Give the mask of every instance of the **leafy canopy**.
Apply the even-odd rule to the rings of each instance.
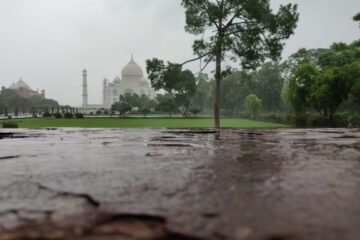
[[[282,40],[289,38],[293,32],[298,20],[297,5],[289,4],[285,5],[281,5],[277,13],[273,12],[270,6],[269,0],[183,0],[182,3],[186,10],[186,31],[196,35],[202,35],[201,39],[195,41],[193,45],[194,53],[200,57],[205,57],[209,63],[219,51],[223,53],[227,52],[229,57],[234,60],[239,59],[244,68],[254,68],[259,66],[267,58],[278,59],[283,48],[283,44]],[[224,58],[225,54],[220,54]]]

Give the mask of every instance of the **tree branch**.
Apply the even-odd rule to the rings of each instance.
[[[205,70],[208,65],[212,60],[214,56],[213,54],[207,61],[205,65],[204,64],[204,68],[203,66],[198,73],[196,75],[200,74],[201,73]]]
[[[180,66],[182,66],[188,63],[199,60],[211,54],[211,52],[207,52],[209,53],[204,54],[192,59],[186,61],[180,64]]]

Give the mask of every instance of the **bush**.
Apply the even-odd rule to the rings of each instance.
[[[308,127],[308,120],[309,116],[307,114],[303,113],[302,114],[292,115],[290,118],[290,123],[296,127],[302,128],[307,127]]]
[[[349,117],[349,126],[352,127],[360,127],[360,115],[358,114],[356,115],[352,115],[354,116]]]
[[[308,117],[308,126],[311,127],[319,128],[320,127],[330,127],[330,123],[328,118],[323,116],[315,115],[313,115]]]
[[[96,115],[101,115],[102,113],[102,111],[98,110],[96,111]]]
[[[68,112],[67,111],[64,115],[64,118],[69,119],[73,118],[74,116],[72,113]]]
[[[2,125],[3,128],[18,128],[18,124],[15,122],[3,122]]]
[[[58,119],[62,118],[63,117],[61,113],[57,112],[58,113],[54,113],[54,117]]]
[[[79,119],[84,118],[84,115],[81,113],[77,113],[76,112],[75,117]]]
[[[333,120],[332,127],[345,127],[345,128],[349,126],[349,115],[347,114],[336,114],[333,116]]]
[[[52,114],[48,112],[45,112],[43,115],[44,118],[48,118],[52,117]]]
[[[283,124],[289,123],[287,114],[285,113],[262,113],[258,115],[258,120],[264,121],[267,122],[271,122]],[[251,117],[249,114],[248,117]]]
[[[9,114],[8,119],[12,119],[12,115],[11,117]]]

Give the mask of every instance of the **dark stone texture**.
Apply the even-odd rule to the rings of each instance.
[[[0,132],[0,239],[219,239],[254,240],[323,239],[332,240],[343,239],[360,240],[360,131],[356,129],[262,130],[247,130],[225,129],[218,132],[213,130],[121,129],[73,129],[15,130],[7,131],[3,128]]]

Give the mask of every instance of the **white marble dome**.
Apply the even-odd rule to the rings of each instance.
[[[138,79],[142,79],[143,77],[143,72],[140,66],[132,59],[131,60],[122,70],[122,79],[130,79],[128,78],[134,79],[134,78]]]

